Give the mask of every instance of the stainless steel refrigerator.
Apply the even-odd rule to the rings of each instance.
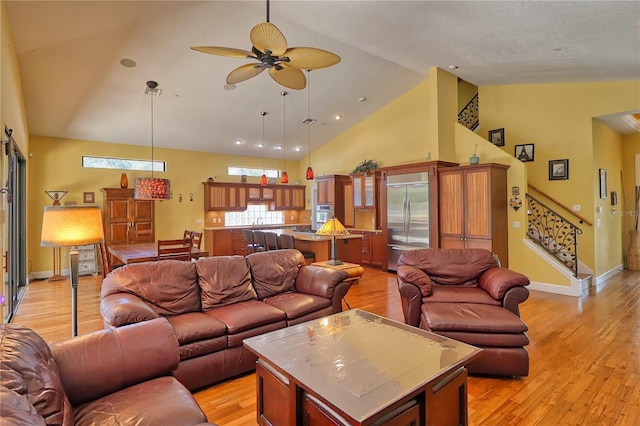
[[[387,176],[387,216],[388,244],[388,269],[393,271],[397,270],[397,262],[399,257],[404,251],[430,247],[429,234],[429,176],[428,172]]]

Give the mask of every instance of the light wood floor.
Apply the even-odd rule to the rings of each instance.
[[[475,425],[640,425],[640,273],[623,271],[589,294],[579,298],[555,295],[532,291],[529,299],[521,305],[522,317],[529,327],[530,376],[524,378],[470,377],[468,390],[469,423]],[[31,283],[12,322],[32,327],[49,342],[70,337],[70,292],[68,281],[51,283],[41,281]],[[255,374],[249,374],[197,392],[194,396],[211,421],[223,425],[255,425]],[[402,322],[402,313],[394,275],[367,268],[362,280],[350,289],[347,298],[352,308],[358,307]],[[102,328],[99,310],[100,277],[82,277],[79,289],[79,333],[84,334]]]

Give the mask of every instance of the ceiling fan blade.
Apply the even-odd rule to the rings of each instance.
[[[280,56],[284,54],[287,49],[287,43],[285,38],[281,31],[273,24],[266,22],[257,25],[251,30],[250,39],[255,48],[262,52],[268,50],[275,56]]]
[[[223,47],[211,46],[194,46],[190,49],[197,51],[210,54],[229,57],[238,58],[246,58],[254,55],[251,52],[239,49]]]
[[[239,67],[230,72],[226,80],[227,84],[236,84],[249,79],[263,72],[265,68],[260,64],[247,64]]]
[[[306,86],[306,78],[301,70],[289,67],[284,64],[280,64],[281,69],[279,70],[275,67],[269,69],[269,75],[279,84],[285,87],[295,90],[303,90]]]
[[[339,56],[325,50],[321,49],[306,47],[289,48],[284,55],[290,59],[287,65],[294,68],[301,69],[317,69],[331,66],[338,63],[342,60]]]

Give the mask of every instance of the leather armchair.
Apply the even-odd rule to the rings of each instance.
[[[404,252],[398,260],[397,279],[405,323],[483,348],[483,355],[468,366],[470,373],[516,376],[528,376],[529,360],[525,347],[529,342],[526,325],[520,318],[519,304],[528,298],[529,293],[526,287],[529,283],[528,278],[521,274],[501,267],[498,260],[491,252],[481,249],[424,249]]]

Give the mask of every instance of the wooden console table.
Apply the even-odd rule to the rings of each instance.
[[[391,425],[407,424],[443,426],[467,424],[467,371],[465,365],[480,356],[481,349],[358,309],[341,313],[245,339],[243,344],[258,356],[256,372],[257,388],[257,420],[260,425],[286,426],[291,425]]]

